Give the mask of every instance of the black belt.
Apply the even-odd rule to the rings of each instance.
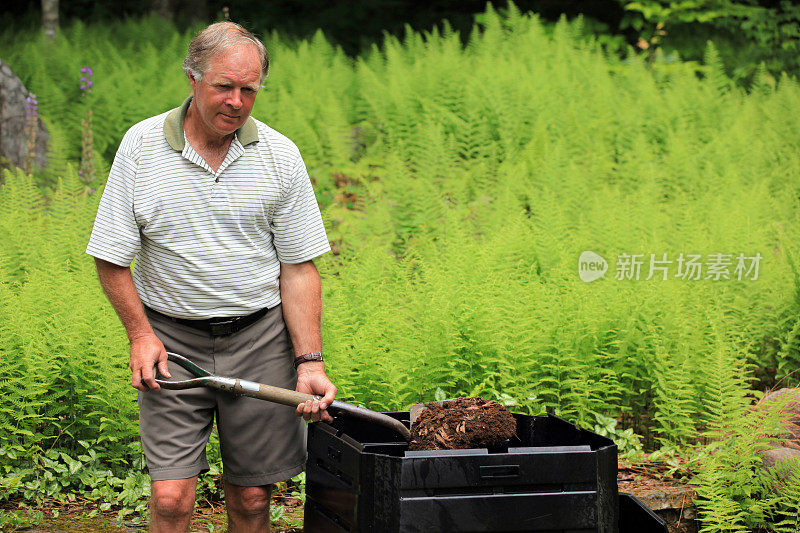
[[[147,311],[158,317],[199,330],[206,332],[213,336],[223,336],[235,333],[254,323],[267,314],[270,308],[264,308],[248,315],[236,317],[226,317],[203,319],[188,319],[172,317],[159,312],[148,307],[144,306]]]

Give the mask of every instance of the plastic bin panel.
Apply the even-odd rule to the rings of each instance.
[[[555,493],[437,497],[433,498],[402,498],[400,503],[401,517],[400,531],[404,533],[430,533],[436,531],[459,533],[488,532],[516,532],[580,530],[597,532],[596,492],[577,492],[568,494]]]
[[[659,516],[633,495],[626,493],[619,493],[620,518],[619,523],[619,533],[668,533],[668,528],[666,524]]]
[[[569,453],[499,454],[450,456],[419,458],[406,457],[402,463],[401,490],[426,489],[443,489],[459,487],[529,485],[533,483],[543,487],[549,486],[560,487],[567,485],[595,488],[597,484],[597,454],[593,452],[567,452]]]

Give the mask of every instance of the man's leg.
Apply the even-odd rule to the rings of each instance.
[[[305,464],[305,422],[295,415],[293,408],[247,397],[217,392],[217,420],[224,471],[226,501],[231,532],[269,532],[269,504],[271,484],[288,479],[302,471]],[[214,368],[216,374],[237,377],[293,390],[297,380],[288,333],[282,318],[281,307],[272,309],[261,320],[233,335],[214,338]]]
[[[186,479],[151,481],[150,520],[149,532],[156,533],[188,532],[195,502],[197,476]]]
[[[225,480],[225,496],[228,519],[228,533],[270,533],[270,509],[271,485],[263,486],[243,486],[233,485]]]

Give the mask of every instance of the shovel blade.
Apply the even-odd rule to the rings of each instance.
[[[410,427],[413,427],[416,421],[424,410],[425,410],[427,405],[435,403],[441,406],[446,402],[452,401],[457,398],[449,398],[449,399],[434,401],[423,403],[419,403],[411,405],[409,409],[410,419]]]

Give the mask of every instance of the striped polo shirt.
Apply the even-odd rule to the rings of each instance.
[[[178,108],[140,122],[127,131],[116,154],[102,197],[86,253],[121,266],[129,266],[136,257],[133,279],[143,304],[169,316],[193,319],[239,316],[281,303],[279,284],[280,263],[302,263],[331,250],[306,168],[295,143],[251,116],[237,132],[219,169],[215,173],[187,141],[182,127],[191,96]]]

